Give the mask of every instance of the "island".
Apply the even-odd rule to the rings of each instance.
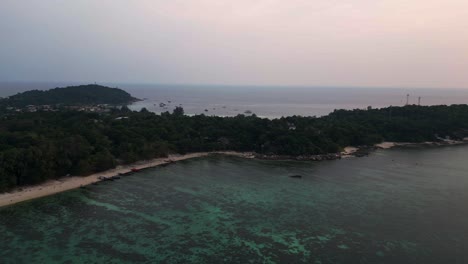
[[[268,159],[325,160],[341,158],[343,150],[350,145],[364,150],[385,141],[413,143],[436,142],[440,143],[463,142],[468,135],[468,105],[456,105],[422,106],[412,105],[374,109],[337,110],[323,117],[290,116],[271,120],[258,117],[254,114],[246,116],[241,114],[234,117],[207,116],[203,114],[192,116],[185,115],[182,107],[178,107],[172,112],[156,114],[145,109],[137,112],[125,107],[113,107],[101,112],[82,110],[73,107],[106,103],[125,104],[137,99],[125,92],[98,86],[60,88],[42,92],[35,91],[19,94],[6,99],[9,107],[19,107],[31,104],[60,104],[68,107],[49,111],[39,108],[35,111],[5,111],[1,113],[0,132],[0,193],[20,187],[37,184],[53,179],[61,179],[66,176],[84,176],[113,169],[120,165],[132,164],[139,161],[163,158],[176,154],[221,152],[252,153],[249,157]],[[113,96],[106,95],[109,91]]]
[[[90,85],[71,86],[63,88],[57,88],[44,91],[40,90],[32,90],[17,94],[6,98],[0,99],[0,110],[21,112],[24,111],[34,112],[38,110],[51,111],[60,108],[67,108],[75,110],[83,108],[89,110],[89,108],[99,106],[103,107],[121,105],[126,105],[139,100],[123,90],[94,84],[88,84]]]

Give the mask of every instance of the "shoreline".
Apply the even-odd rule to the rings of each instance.
[[[424,142],[420,143],[398,142],[383,142],[372,146],[358,147],[347,146],[341,153],[334,153],[317,155],[301,156],[296,157],[276,155],[271,156],[259,154],[252,152],[220,151],[191,153],[183,155],[175,154],[167,157],[137,162],[130,164],[117,166],[116,168],[86,176],[81,176],[63,177],[56,180],[52,180],[36,185],[22,187],[16,188],[9,192],[0,193],[0,208],[18,203],[43,197],[78,188],[102,181],[104,176],[105,178],[132,173],[133,168],[137,171],[167,165],[176,162],[196,158],[206,157],[210,155],[225,155],[251,159],[268,160],[285,160],[308,161],[316,161],[333,160],[345,158],[367,156],[372,150],[379,149],[389,149],[397,147],[435,147],[468,144],[468,138],[464,138],[462,141],[446,140],[439,142]]]
[[[468,138],[464,138],[463,140],[451,140],[433,141],[429,141],[417,143],[405,142],[384,142],[377,144],[374,145],[375,148],[380,149],[389,149],[397,147],[436,147],[451,146],[468,144]]]
[[[101,172],[92,174],[88,176],[80,176],[64,177],[56,180],[52,180],[36,185],[22,187],[14,189],[10,192],[0,193],[0,207],[3,207],[26,201],[35,199],[63,192],[89,185],[101,181],[100,177],[110,177],[131,172],[133,168],[139,171],[145,169],[152,168],[173,163],[179,161],[209,156],[210,155],[225,155],[246,158],[253,158],[253,154],[248,152],[220,151],[216,151],[214,152],[201,152],[182,155],[170,155],[164,158],[158,158],[150,160],[137,162],[132,164],[117,166],[116,168]]]

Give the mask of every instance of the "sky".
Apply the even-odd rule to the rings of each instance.
[[[462,0],[216,0],[81,0],[77,1],[55,0],[0,0],[0,81],[51,81],[55,82],[74,81],[85,82],[262,85],[340,86],[391,87],[468,88],[468,0]]]

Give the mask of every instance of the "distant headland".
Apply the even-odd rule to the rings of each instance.
[[[88,85],[72,86],[61,88],[56,88],[44,91],[40,90],[32,90],[17,94],[0,100],[0,107],[5,108],[8,110],[23,110],[40,109],[47,110],[59,107],[60,106],[79,106],[102,105],[125,105],[140,100],[133,97],[125,91],[117,88],[112,88],[95,84],[90,84]]]

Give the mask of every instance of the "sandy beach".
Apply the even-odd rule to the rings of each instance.
[[[463,140],[452,140],[446,139],[441,141],[435,142],[430,141],[419,143],[399,142],[384,142],[377,144],[373,145],[376,147],[382,149],[389,149],[394,147],[398,147],[419,146],[446,146],[455,145],[468,144],[468,138],[463,138]]]
[[[51,195],[91,184],[100,181],[99,177],[108,177],[115,176],[121,173],[127,173],[133,169],[137,170],[154,167],[174,162],[195,158],[203,157],[214,154],[235,156],[245,158],[254,158],[254,154],[249,152],[218,151],[216,152],[206,152],[192,153],[184,155],[170,155],[169,157],[137,162],[132,164],[117,167],[113,169],[88,176],[82,176],[64,177],[57,180],[48,181],[39,185],[29,186],[18,188],[8,192],[0,194],[0,207],[6,206],[29,200]],[[383,142],[373,146],[382,149],[388,149],[399,146],[408,146],[413,145],[422,146],[427,145],[432,146],[468,144],[468,137],[461,141],[446,140],[442,143],[438,142],[411,143],[393,142]],[[359,148],[350,146],[345,148],[341,154],[341,158],[354,157]]]
[[[375,146],[375,147],[383,149],[387,149],[397,146],[397,143],[393,142],[383,142],[381,143],[373,145]]]
[[[12,192],[0,193],[0,207],[10,205],[29,200],[51,195],[84,186],[100,181],[98,177],[109,177],[128,172],[132,169],[142,169],[160,166],[161,165],[188,159],[203,157],[214,154],[236,156],[246,158],[252,158],[252,153],[246,153],[226,151],[227,152],[206,152],[194,153],[183,155],[171,155],[166,158],[159,158],[151,160],[138,162],[123,166],[119,166],[113,169],[83,177],[82,176],[64,177],[58,180],[48,181],[42,184],[31,186],[27,186],[10,191]]]
[[[351,146],[347,146],[349,147],[345,147],[341,153],[341,157],[344,158],[354,157],[354,153],[356,153],[359,149],[359,148]]]

